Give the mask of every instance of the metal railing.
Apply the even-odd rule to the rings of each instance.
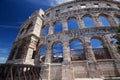
[[[0,80],[40,80],[41,79],[40,75],[40,71],[42,69],[38,66],[39,67],[35,66],[22,64],[0,64]]]

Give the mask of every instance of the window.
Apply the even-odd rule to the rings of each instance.
[[[110,24],[106,17],[107,16],[99,16],[99,18],[101,21],[104,27],[105,26],[110,26]]]
[[[68,30],[78,30],[79,29],[78,24],[76,19],[75,18],[73,19],[69,19],[68,22]]]
[[[56,10],[56,14],[55,12],[56,16],[58,14],[60,14],[60,10]]]
[[[100,59],[111,59],[111,57],[109,53],[108,49],[103,46],[103,42],[102,42],[98,39],[91,39],[91,43],[93,51],[95,55],[95,57],[97,60]]]
[[[49,26],[45,26],[42,30],[42,34],[41,32],[42,36],[47,36],[49,31]]]
[[[85,4],[81,4],[81,8],[86,8],[86,5]]]
[[[107,4],[108,9],[111,5],[109,4]]]
[[[55,63],[59,63],[63,62],[63,50],[62,43],[57,43],[53,45],[53,51],[52,62]]]
[[[94,3],[94,7],[99,7],[98,3]]]
[[[56,22],[54,25],[54,33],[62,32],[62,23],[60,22]]]
[[[70,6],[66,8],[68,9],[66,10],[70,11],[74,8],[71,6]]]
[[[47,13],[46,16],[48,19],[50,17],[50,13]]]
[[[39,52],[40,56],[40,61],[43,62],[45,61],[46,47],[45,45],[41,47]]]
[[[33,51],[32,59],[36,59],[35,58],[36,51]]]
[[[82,44],[79,40],[75,39],[77,40],[72,40],[70,43],[70,48],[71,56],[71,60],[74,61],[81,60],[85,60],[86,59],[85,55]]]
[[[89,28],[94,27],[94,22],[91,17],[84,17],[83,20],[86,27]]]

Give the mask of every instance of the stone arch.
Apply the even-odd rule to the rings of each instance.
[[[88,17],[94,18],[93,17],[93,15],[91,14],[85,14],[83,15],[82,15],[81,19],[82,17],[82,19],[87,16]]]
[[[63,30],[63,25],[61,21],[56,21],[52,24],[54,24],[54,33],[62,32]]]
[[[111,26],[110,19],[111,18],[113,17],[109,17],[111,16],[105,13],[100,13],[98,16],[103,26]]]
[[[52,57],[52,61],[51,59],[52,63],[59,63],[63,62],[63,45],[61,41],[55,41],[52,45],[52,54],[53,52]]]
[[[66,20],[73,19],[77,19],[77,17],[75,16],[70,16],[66,18],[68,19]]]
[[[79,28],[78,22],[76,17],[74,16],[70,17],[67,19],[68,26],[68,30],[78,30]]]
[[[84,23],[85,27],[89,28],[94,27],[95,27],[94,20],[93,21],[93,16],[90,14],[86,14],[82,16],[82,19]]]
[[[83,43],[84,43],[84,41],[78,37],[79,38],[71,38],[69,41],[69,43],[74,40],[78,40]]]
[[[93,36],[91,39],[91,43],[92,49],[94,53],[95,57],[97,60],[102,59],[111,59],[111,56],[108,50],[109,49],[105,47],[105,44],[102,38],[98,36],[97,38],[97,36]]]
[[[69,44],[70,47],[71,59],[73,61],[83,60],[86,60],[86,58],[84,50],[83,41],[81,39],[75,38],[73,40],[72,38],[69,42],[70,46]]]

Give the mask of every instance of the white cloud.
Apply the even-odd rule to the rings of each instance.
[[[0,53],[8,53],[8,50],[3,48],[0,48]]]
[[[19,29],[19,27],[17,26],[5,25],[0,25],[0,28],[10,28],[15,29]]]
[[[7,59],[8,58],[2,57],[0,57],[0,63],[5,63]]]
[[[66,3],[64,2],[74,1],[72,0],[52,0],[54,1],[49,0],[48,1],[50,4],[50,6],[55,6],[59,4]]]
[[[29,2],[33,4],[39,5],[50,6],[55,6],[59,4],[66,3],[64,2],[74,1],[72,0],[45,0],[47,1],[43,0],[26,0]]]

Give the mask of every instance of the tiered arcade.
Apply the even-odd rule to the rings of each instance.
[[[45,11],[41,10],[37,11],[30,16],[29,18],[22,26],[15,42],[12,50],[7,61],[7,63],[19,64],[28,64],[36,66],[41,66],[41,73],[40,73],[43,80],[74,80],[78,78],[101,78],[120,77],[120,55],[119,50],[115,44],[112,42],[113,38],[117,38],[116,34],[120,20],[120,2],[115,1],[111,0],[75,0],[77,1],[72,1],[56,6]],[[76,50],[71,49],[71,44],[74,40],[78,40],[82,45],[82,49]],[[102,47],[98,48],[94,48],[93,49],[92,44],[91,40],[94,39],[98,40],[102,43]],[[63,51],[61,52],[56,53],[54,52],[54,48],[56,44],[61,44]],[[41,50],[44,45],[45,47],[45,52],[44,54],[40,54]],[[71,21],[73,21],[74,25],[73,25]]]

